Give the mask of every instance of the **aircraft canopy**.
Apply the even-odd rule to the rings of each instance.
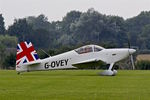
[[[97,52],[102,50],[106,48],[100,47],[102,46],[92,45],[87,45],[82,47],[81,47],[75,50],[78,54],[88,53],[93,52]]]

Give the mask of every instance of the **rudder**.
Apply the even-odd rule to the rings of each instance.
[[[36,52],[32,43],[30,42],[25,41],[23,42],[22,42],[18,44],[17,43],[17,47],[16,62],[16,69],[20,67],[18,66],[29,62],[35,61],[40,59],[39,58]]]

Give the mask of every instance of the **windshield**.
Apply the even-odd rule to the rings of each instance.
[[[86,46],[79,48],[75,50],[78,54],[89,53],[89,52],[93,52],[92,46]]]
[[[94,52],[97,52],[103,50],[104,48],[98,46],[94,46]]]

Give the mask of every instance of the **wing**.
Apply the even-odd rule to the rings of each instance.
[[[71,65],[79,68],[91,67],[94,67],[99,66],[105,63],[105,62],[102,61],[97,59],[88,59],[90,60],[86,60],[78,62],[77,62]]]

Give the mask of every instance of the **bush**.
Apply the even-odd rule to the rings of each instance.
[[[145,70],[149,70],[150,68],[150,61],[141,60],[143,61],[138,61],[136,64],[136,69]]]
[[[16,59],[16,55],[11,53],[11,54],[6,57],[3,63],[3,67],[5,67],[2,69],[15,69]]]

